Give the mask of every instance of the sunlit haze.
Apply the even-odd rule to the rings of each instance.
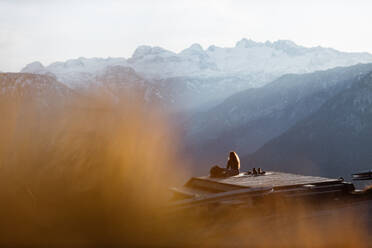
[[[0,5],[0,71],[17,71],[30,62],[39,61],[46,65],[53,62],[80,57],[130,57],[137,46],[144,44],[163,47],[177,52],[195,43],[201,44],[204,49],[213,44],[217,46],[226,47],[234,46],[236,42],[244,37],[259,41],[287,39],[307,47],[318,46],[330,47],[343,51],[372,52],[372,38],[370,31],[372,2],[362,0],[348,1],[344,0],[334,1],[277,1],[271,0],[237,1],[188,0],[174,1],[170,0],[154,1],[147,0],[127,1],[112,0],[102,1],[77,1],[67,0],[63,1],[25,0],[1,0]]]
[[[327,247],[365,247],[372,243],[372,0],[86,0],[0,0],[0,247]]]

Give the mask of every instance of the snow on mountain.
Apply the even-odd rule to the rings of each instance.
[[[281,75],[289,73],[305,73],[319,70],[323,70],[340,66],[348,66],[359,63],[371,62],[372,55],[365,53],[343,53],[332,49],[319,47],[315,48],[307,48],[300,46],[291,41],[280,40],[272,43],[270,42],[261,43],[250,40],[243,39],[236,43],[236,47],[230,48],[222,48],[214,47],[207,50],[208,56],[212,58],[215,62],[220,70],[229,73],[234,73],[249,74],[255,72],[269,72],[277,75]]]
[[[127,62],[137,71],[143,74],[148,78],[167,78],[172,77],[195,76],[211,76],[219,71],[214,63],[204,50],[197,43],[182,51],[178,54],[158,47],[141,46],[137,48],[132,57]]]
[[[205,105],[212,102],[218,102],[230,95],[244,89],[261,86],[285,74],[292,73],[305,73],[342,66],[350,66],[355,64],[372,62],[372,55],[367,53],[345,53],[329,48],[316,47],[308,48],[297,45],[293,41],[283,40],[272,42],[256,42],[252,40],[242,39],[236,43],[235,47],[229,47],[225,48],[214,46],[204,49],[198,44],[194,44],[178,53],[173,52],[159,47],[143,46],[138,47],[130,59],[120,58],[81,58],[69,60],[62,62],[57,62],[45,67],[37,61],[25,67],[22,72],[42,74],[53,74],[60,81],[74,89],[78,89],[97,84],[96,77],[105,72],[105,68],[118,65],[132,68],[148,82],[162,82],[161,88],[167,85],[173,89],[180,89],[179,85],[188,92],[180,92],[180,94],[187,97],[184,102],[197,102],[197,105]],[[184,104],[178,108],[190,108]],[[172,81],[174,85],[164,83]],[[171,96],[162,95],[163,99]],[[175,100],[179,95],[174,95]],[[194,94],[197,99],[193,99]],[[167,91],[175,91],[163,89]]]
[[[22,72],[36,73],[48,71],[56,75],[57,78],[64,77],[67,81],[69,74],[84,73],[100,73],[107,66],[119,65],[132,67],[136,71],[143,74],[148,78],[161,78],[191,76],[203,77],[232,75],[230,74],[248,75],[255,73],[265,73],[274,74],[278,76],[289,73],[303,73],[332,68],[340,66],[349,66],[354,64],[372,62],[372,55],[367,53],[344,53],[333,49],[320,47],[308,48],[296,45],[294,42],[286,40],[279,40],[275,42],[256,42],[251,40],[243,39],[236,43],[236,47],[223,48],[215,46],[211,46],[205,50],[198,44],[194,44],[178,53],[172,52],[159,47],[141,46],[136,49],[131,58],[127,60],[123,58],[90,58],[92,59],[82,58],[74,59],[63,62],[57,62],[45,67],[38,62],[31,63],[22,70]]]
[[[24,68],[22,70],[23,73],[43,74],[46,74],[48,71],[42,64],[41,62],[37,61],[29,64]]]
[[[127,61],[123,58],[91,58],[89,59],[81,57],[82,58],[68,60],[64,62],[57,62],[53,63],[46,67],[45,67],[39,62],[34,62],[26,66],[21,72],[28,73],[43,74],[47,74],[54,75],[60,81],[67,85],[71,88],[83,88],[88,86],[92,84],[97,74],[103,73],[108,66],[113,66],[118,65],[127,66]]]

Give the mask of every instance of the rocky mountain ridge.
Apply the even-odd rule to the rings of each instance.
[[[204,50],[199,44],[194,44],[178,53],[173,52],[159,47],[141,46],[136,49],[131,58],[93,58],[89,59],[85,58],[72,59],[64,62],[58,62],[45,66],[38,62],[31,63],[24,68],[22,72],[54,75],[61,82],[73,89],[83,89],[97,84],[96,77],[105,73],[107,67],[115,66],[128,67],[132,68],[137,74],[153,84],[159,83],[159,94],[164,99],[173,99],[168,103],[173,103],[172,108],[180,111],[184,110],[188,111],[208,108],[217,104],[230,95],[245,89],[263,86],[269,82],[285,74],[292,73],[305,73],[333,68],[339,66],[349,66],[359,63],[372,62],[372,55],[367,53],[348,53],[340,52],[330,48],[315,47],[309,48],[297,45],[293,41],[281,40],[274,42],[257,42],[250,40],[242,39],[233,47],[223,47],[211,46]]]
[[[352,172],[370,169],[372,162],[372,155],[370,148],[372,145],[372,72],[363,77],[355,79],[351,86],[328,100],[318,111],[301,121],[279,136],[269,142],[252,155],[244,158],[248,163],[267,168],[280,170],[301,172],[313,174],[332,175],[336,173],[341,176],[348,177]]]

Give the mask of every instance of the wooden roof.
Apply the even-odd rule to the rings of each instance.
[[[286,200],[296,200],[301,199],[312,200],[315,202],[326,199],[329,200],[339,199],[339,197],[347,197],[352,196],[351,192],[355,189],[353,184],[345,182],[341,179],[335,179],[313,176],[307,176],[288,173],[270,171],[263,175],[249,175],[242,173],[236,176],[221,178],[212,178],[208,176],[198,177],[193,177],[182,187],[172,189],[174,193],[171,211],[200,209],[220,206],[224,207],[237,207],[248,208],[258,206],[263,201],[257,201],[257,199],[276,199],[276,197]]]
[[[308,176],[287,173],[270,171],[262,175],[248,175],[244,173],[238,174],[240,175],[224,178],[212,178],[208,176],[198,177],[192,177],[182,188],[171,188],[177,195],[181,195],[186,198],[191,197],[198,197],[213,194],[238,190],[249,189],[256,190],[254,189],[271,188],[277,190],[279,189],[294,188],[305,185],[311,187],[311,186],[330,185],[336,185],[342,183],[342,179],[334,179],[322,177]]]
[[[262,175],[255,176],[253,175],[245,175],[244,173],[238,174],[240,175],[224,178],[212,178],[208,176],[198,177],[192,178],[185,186],[190,186],[197,185],[196,181],[203,181],[205,186],[209,185],[213,185],[216,183],[223,185],[222,188],[226,187],[226,189],[229,187],[249,188],[258,187],[271,187],[292,186],[310,184],[329,183],[336,182],[340,182],[340,179],[333,179],[329,178],[312,176],[307,176],[287,173],[270,171]]]

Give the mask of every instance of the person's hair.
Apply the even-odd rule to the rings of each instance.
[[[230,151],[229,158],[229,160],[231,160],[237,163],[238,167],[239,170],[240,168],[240,160],[236,152],[232,151]]]

